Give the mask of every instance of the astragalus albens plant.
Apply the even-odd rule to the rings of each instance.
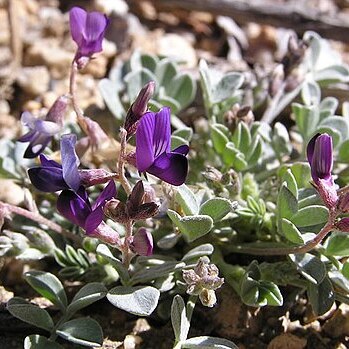
[[[103,332],[97,321],[89,317],[75,317],[79,310],[105,297],[111,305],[138,316],[147,316],[155,312],[162,317],[171,318],[174,332],[174,348],[237,348],[227,339],[205,336],[188,338],[191,318],[197,301],[208,308],[219,302],[215,291],[225,283],[229,284],[246,304],[257,307],[283,305],[283,297],[278,286],[295,286],[301,294],[306,292],[315,314],[325,314],[336,301],[349,303],[349,266],[346,259],[349,255],[349,191],[347,187],[349,155],[349,105],[343,104],[343,116],[335,115],[339,102],[330,96],[321,100],[321,87],[337,81],[348,82],[349,71],[329,49],[327,43],[316,34],[309,32],[299,41],[291,36],[285,58],[270,76],[264,121],[255,121],[253,111],[260,103],[260,85],[251,86],[241,73],[221,73],[209,67],[205,61],[200,62],[200,86],[206,115],[186,126],[176,114],[190,105],[196,94],[196,83],[190,75],[180,72],[180,66],[169,59],[135,53],[125,65],[113,70],[109,78],[100,81],[101,92],[120,129],[119,134],[106,133],[97,122],[85,116],[76,97],[76,76],[102,48],[102,40],[109,21],[103,14],[74,7],[70,12],[70,30],[78,49],[71,66],[69,91],[54,103],[45,118],[39,119],[27,112],[22,113],[22,123],[30,129],[19,141],[29,143],[23,157],[33,159],[27,166],[8,143],[1,151],[1,176],[18,181],[30,190],[27,209],[0,202],[1,219],[6,221],[0,241],[0,255],[29,260],[53,256],[60,267],[60,278],[86,282],[69,304],[62,282],[50,272],[34,270],[25,273],[24,278],[35,290],[58,308],[61,316],[55,323],[47,311],[18,297],[11,299],[7,307],[11,314],[46,331],[46,335],[33,334],[25,339],[25,348],[61,348],[59,337],[77,344],[92,347],[103,345]],[[281,123],[269,124],[299,93],[304,103],[293,103],[291,119],[295,122],[290,131]],[[234,266],[227,261],[234,254],[248,254],[249,263]],[[75,111],[77,124],[65,122],[65,113],[70,106]],[[265,255],[279,256],[272,261],[262,261]],[[248,95],[252,105],[242,105]],[[324,49],[328,55],[323,63]],[[168,296],[173,300],[169,307]]]

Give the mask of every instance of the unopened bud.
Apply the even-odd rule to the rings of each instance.
[[[339,231],[348,233],[349,231],[349,218],[343,218],[338,222],[336,223],[336,227]]]
[[[133,104],[132,104],[127,113],[124,126],[127,132],[127,136],[129,137],[134,134],[137,128],[139,120],[142,116],[148,109],[148,103],[155,91],[155,81],[150,81],[142,88]]]
[[[244,105],[246,106],[241,106],[237,103],[233,105],[233,107],[224,114],[224,119],[225,123],[229,129],[232,133],[234,132],[239,122],[244,122],[248,125],[249,125],[255,120],[254,115],[250,106]]]
[[[136,233],[133,238],[133,240],[131,246],[132,250],[139,255],[143,256],[147,256],[152,255],[153,251],[153,238],[150,232],[148,231],[144,228],[140,228]]]
[[[103,184],[109,182],[109,181],[117,176],[117,174],[113,173],[111,173],[103,169],[90,169],[88,170],[79,170],[79,173],[81,181],[84,186],[91,186],[99,184]]]
[[[104,222],[102,220],[101,224],[88,236],[97,238],[102,241],[103,241],[112,245],[119,245],[120,247],[121,243],[120,238],[118,233]]]
[[[347,192],[342,194],[339,196],[338,205],[337,203],[338,210],[342,213],[348,213],[349,211],[349,192]]]
[[[54,103],[49,110],[46,116],[46,121],[51,121],[56,123],[62,126],[63,124],[64,116],[68,107],[69,99],[68,95],[63,95],[59,97],[58,97]]]

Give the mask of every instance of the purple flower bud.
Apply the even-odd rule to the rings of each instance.
[[[69,11],[70,21],[70,28],[72,37],[78,47],[75,59],[80,69],[84,67],[92,56],[94,54],[102,51],[102,43],[109,20],[105,15],[98,12],[92,12],[88,13],[80,7],[74,7]]]
[[[109,181],[113,178],[117,176],[115,173],[111,173],[103,169],[89,169],[87,170],[79,170],[79,174],[82,184],[87,187],[99,184],[103,184]]]
[[[339,197],[338,204],[337,203],[338,210],[342,213],[348,213],[349,211],[349,192],[344,192],[346,193],[342,193]]]
[[[188,145],[183,145],[171,151],[171,140],[170,109],[167,107],[163,107],[158,113],[148,112],[143,115],[139,123],[136,134],[136,163],[137,167],[140,172],[147,172],[157,177],[170,184],[178,186],[184,183],[188,172],[188,161],[186,157],[189,151]]]
[[[153,95],[155,91],[155,81],[150,81],[142,88],[137,97],[135,101],[131,106],[127,113],[124,126],[127,132],[128,138],[135,133],[138,125],[139,120],[140,120],[144,113],[146,113],[148,109],[148,103],[150,99]]]
[[[307,148],[307,155],[311,170],[311,174],[315,185],[323,201],[328,208],[334,208],[338,202],[338,197],[333,178],[331,173],[333,165],[332,146],[332,139],[330,135],[326,134],[316,134],[309,142]]]
[[[348,234],[349,230],[349,218],[343,218],[338,222],[336,223],[336,227],[339,231],[343,232],[347,232]]]
[[[150,232],[149,232],[144,228],[140,228],[136,233],[133,238],[133,240],[131,246],[133,252],[139,255],[143,256],[147,256],[152,255],[153,251],[153,238]]]
[[[22,113],[21,120],[22,124],[28,127],[30,131],[17,140],[20,142],[30,142],[24,154],[24,158],[34,158],[42,152],[51,140],[53,136],[61,131],[63,124],[63,120],[68,104],[69,98],[65,95],[58,98],[52,106],[44,119],[36,119],[31,113],[26,111]]]

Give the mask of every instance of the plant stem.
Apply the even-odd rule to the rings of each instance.
[[[50,229],[78,243],[81,243],[82,239],[78,236],[64,229],[60,226],[54,222],[42,216],[41,214],[24,209],[10,204],[5,203],[0,201],[0,212],[13,213],[29,219],[38,223],[45,225]]]
[[[229,251],[232,252],[245,254],[258,255],[281,255],[296,254],[307,253],[319,244],[327,235],[330,232],[335,228],[334,224],[336,213],[330,211],[329,218],[328,222],[326,224],[315,237],[315,238],[309,241],[305,244],[300,246],[285,248],[267,248],[263,247],[259,248],[247,247],[245,245],[241,245],[233,246],[229,247]]]
[[[127,139],[127,132],[124,128],[120,128],[120,152],[118,162],[118,171],[119,177],[118,179],[120,183],[123,187],[127,195],[131,195],[130,194],[132,190],[131,186],[128,181],[125,175],[125,171],[124,167],[126,151]]]
[[[131,236],[132,236],[132,225],[133,227],[132,221],[130,221],[125,224],[126,231],[125,234],[124,244],[122,248],[122,262],[126,268],[129,268],[130,262],[133,256],[133,254],[130,250],[129,244]]]

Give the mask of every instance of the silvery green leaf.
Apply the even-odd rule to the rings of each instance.
[[[35,334],[37,335],[31,335],[26,337],[24,341],[24,349],[63,349],[63,347],[59,344],[55,342],[50,341],[48,338]]]
[[[187,337],[189,331],[190,325],[190,323],[187,317],[185,304],[182,297],[180,295],[176,295],[173,299],[171,309],[171,321],[175,336],[175,341],[180,342],[184,341]]]
[[[313,226],[319,224],[326,223],[328,219],[328,210],[326,207],[318,205],[312,205],[300,209],[289,219],[298,227],[306,227]]]
[[[259,297],[259,301],[263,299],[264,297],[265,301],[266,299],[267,305],[274,306],[282,306],[283,304],[283,298],[281,293],[277,285],[272,282],[262,280],[262,281],[259,282],[259,290],[260,294]]]
[[[171,86],[171,84],[173,79],[177,74],[177,67],[175,63],[169,59],[168,58],[164,58],[157,64],[155,72],[159,85],[159,86],[163,86],[167,91]]]
[[[303,102],[308,106],[312,106],[312,105],[316,106],[320,103],[321,95],[321,91],[319,85],[314,81],[309,80],[311,81],[304,81],[301,93]]]
[[[325,245],[326,247],[326,255],[334,256],[338,256],[345,257],[349,256],[349,235],[346,233],[336,232],[331,234],[331,235],[327,240]]]
[[[138,94],[144,85],[151,81],[155,81],[156,83],[156,78],[154,74],[149,70],[145,68],[140,69],[135,71],[132,71],[125,76],[124,79],[126,83],[127,87],[127,91],[130,101],[131,102],[135,100]]]
[[[182,145],[189,145],[187,140],[185,140],[185,139],[175,135],[172,135],[171,138],[171,150],[173,150],[177,148]]]
[[[225,150],[226,144],[227,144],[229,140],[227,136],[228,131],[226,128],[225,133],[222,129],[219,125],[220,124],[214,124],[212,125],[211,126],[211,137],[214,147],[217,152],[221,154]]]
[[[103,284],[97,282],[93,282],[84,286],[77,292],[72,301],[67,308],[67,312],[72,315],[79,310],[105,297],[107,290]]]
[[[242,122],[241,121],[238,125],[238,126],[233,135],[232,139],[235,145],[243,154],[247,154],[250,148],[251,142],[252,141],[250,132],[249,128],[246,123]]]
[[[297,103],[292,103],[292,111],[295,117],[295,121],[299,131],[303,137],[303,139],[308,139],[314,134],[320,118],[320,114],[318,110],[315,106],[307,106],[301,105]]]
[[[155,280],[153,284],[161,293],[167,292],[173,289],[176,285],[176,281],[173,274],[169,274]]]
[[[333,270],[328,272],[328,275],[332,283],[343,290],[348,294],[349,292],[349,281],[340,271],[336,270]]]
[[[146,283],[153,280],[164,276],[174,272],[184,267],[186,263],[174,261],[169,261],[160,265],[143,268],[135,272],[132,276],[132,277],[129,283],[133,285],[141,283]]]
[[[333,115],[334,115],[338,107],[339,102],[337,101],[339,100],[333,97],[325,97],[321,102],[319,106],[321,112],[326,111],[328,112],[328,116]]]
[[[142,316],[147,316],[151,314],[155,309],[158,303],[160,292],[156,288],[149,286],[127,287],[122,286],[118,286],[108,291],[107,298],[111,304],[118,308],[128,312],[135,315]]]
[[[103,79],[98,82],[98,87],[103,98],[107,106],[110,111],[115,117],[117,119],[121,120],[125,115],[125,111],[119,97],[119,92],[117,88],[117,84],[114,82],[106,78]]]
[[[338,153],[338,159],[340,162],[349,163],[349,139],[341,143]]]
[[[223,198],[212,198],[203,203],[200,208],[199,213],[199,214],[206,215],[210,216],[213,220],[214,222],[218,222],[219,221],[223,218],[230,212],[233,210],[233,205],[230,200]]]
[[[200,257],[207,256],[212,254],[214,250],[214,248],[211,244],[207,243],[208,244],[203,244],[196,247],[187,252],[182,258],[181,260],[184,262],[186,262],[190,261],[194,259],[199,259]]]
[[[168,95],[178,101],[182,109],[188,106],[192,102],[195,97],[196,93],[196,83],[190,75],[183,73],[179,74],[172,80],[170,88],[166,91]]]
[[[210,232],[213,227],[213,221],[211,217],[207,215],[196,215],[194,216],[186,216],[180,219],[180,224],[178,227],[188,242],[191,242],[205,235]]]
[[[243,74],[239,73],[227,73],[220,79],[218,83],[213,86],[213,88],[211,98],[211,103],[218,103],[223,101],[228,98],[229,98],[234,94],[236,90],[240,88],[244,80]]]
[[[107,245],[103,244],[99,244],[96,250],[96,253],[109,261],[115,268],[120,276],[120,277],[123,282],[127,282],[129,279],[129,275],[128,271],[125,267],[120,260],[115,257],[114,256]]]
[[[39,260],[47,256],[48,255],[44,253],[35,248],[27,248],[21,253],[16,256],[17,259],[22,260]]]
[[[258,135],[255,136],[249,149],[246,155],[247,160],[249,168],[255,165],[256,165],[261,158],[263,151],[263,143],[261,137]]]
[[[41,328],[50,332],[53,329],[54,325],[52,318],[46,310],[41,308],[38,306],[30,303],[23,299],[18,297],[14,297],[8,301],[7,305],[7,309],[13,316],[18,318],[23,321],[35,326]]]
[[[289,136],[287,129],[284,125],[279,122],[276,122],[274,126],[273,131],[272,142],[272,146],[279,156],[289,155],[291,153],[292,149],[292,145],[290,141]]]
[[[240,171],[246,168],[247,166],[247,162],[246,162],[244,154],[239,151],[235,146],[233,142],[227,142],[224,149],[222,153],[222,158],[226,166],[232,167],[238,171]]]
[[[140,56],[141,66],[149,70],[154,73],[158,64],[159,60],[156,56],[147,54],[143,54]]]
[[[296,180],[291,170],[292,169],[287,169],[282,178],[283,183],[287,182],[286,183],[287,187],[291,192],[296,199],[297,201],[298,199],[298,188]]]
[[[172,135],[173,136],[181,137],[181,138],[186,140],[188,142],[190,141],[193,135],[193,129],[190,127],[185,127],[180,129],[179,129],[173,132]]]
[[[85,346],[92,347],[100,347],[103,342],[103,333],[102,329],[96,320],[90,318],[84,317],[86,318],[79,318],[71,320],[62,324],[56,331],[59,336],[73,343],[78,344]]]
[[[199,63],[200,83],[203,94],[204,101],[210,105],[211,107],[212,103],[211,101],[212,99],[212,91],[213,85],[211,81],[210,73],[206,62],[205,60],[201,59]]]
[[[157,242],[157,246],[161,248],[162,249],[170,249],[175,246],[178,241],[180,237],[180,235],[173,232],[164,236],[159,240]]]
[[[302,235],[294,224],[290,221],[284,218],[282,218],[282,231],[287,240],[288,240],[296,244],[303,244],[304,242]]]
[[[311,304],[315,314],[320,315],[324,314],[330,310],[335,300],[335,295],[332,284],[329,278],[326,276],[320,284],[309,283],[307,289],[307,293]]]
[[[176,113],[181,110],[181,106],[179,102],[175,99],[171,97],[160,93],[158,97],[158,101],[162,104],[160,105],[164,105],[171,108],[171,113]]]
[[[319,125],[319,127],[327,127],[332,128],[339,132],[341,136],[339,143],[343,141],[348,139],[349,135],[349,128],[348,121],[346,118],[339,116],[332,116],[323,120]]]
[[[325,265],[319,258],[309,253],[304,254],[299,254],[289,255],[290,260],[295,264],[299,272],[309,281],[314,284],[319,284],[323,281],[327,274]]]
[[[237,346],[232,342],[228,340],[220,338],[206,336],[202,336],[200,337],[196,337],[188,339],[183,343],[182,342],[181,348],[186,349],[213,349],[211,348],[218,349],[238,349],[238,346]]]
[[[194,215],[198,213],[199,211],[199,206],[195,195],[189,187],[184,184],[181,185],[176,188],[176,194],[175,198],[176,202],[180,204],[181,207],[186,215]]]
[[[298,204],[297,200],[290,190],[288,189],[286,185],[283,184],[279,192],[277,200],[277,222],[278,232],[282,234],[282,218],[290,219],[297,211],[298,209]]]
[[[349,78],[349,69],[346,65],[338,64],[336,65],[329,66],[323,69],[317,70],[314,75],[315,80],[316,80],[323,83],[321,84],[327,83],[325,84],[340,82],[348,82]]]
[[[24,278],[30,285],[33,288],[41,295],[49,300],[56,305],[63,311],[65,311],[67,304],[67,297],[62,284],[58,278],[54,275],[47,272],[31,270],[31,271],[25,273]]]

